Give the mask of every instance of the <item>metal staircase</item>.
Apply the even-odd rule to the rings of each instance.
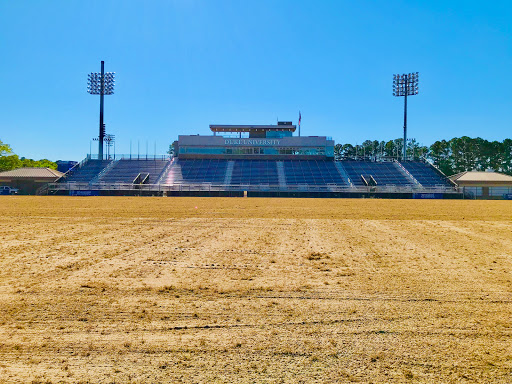
[[[346,172],[346,171],[340,161],[335,161],[335,166],[339,173],[342,178],[348,182],[349,186],[353,187],[353,184],[350,178]]]
[[[226,170],[225,176],[223,184],[226,185],[230,185],[231,183],[234,165],[235,163],[234,161],[230,160],[227,165]]]
[[[166,175],[162,179],[166,185],[182,184],[183,180],[181,166],[179,162],[178,158],[173,158],[170,165]]]
[[[99,182],[101,182],[101,178],[115,166],[119,161],[120,160],[113,160],[97,175],[88,183],[91,184],[95,184]]]
[[[393,162],[398,171],[413,182],[415,186],[421,188],[423,187],[413,175],[399,162],[395,160],[394,162]]]
[[[177,159],[174,156],[168,163],[162,171],[156,181],[155,184],[163,184],[166,179],[170,170],[174,163]]]
[[[276,164],[278,177],[279,187],[282,189],[286,189],[287,187],[286,178],[285,174],[284,165],[283,161],[277,161]]]

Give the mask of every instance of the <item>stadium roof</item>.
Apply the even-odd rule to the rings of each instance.
[[[280,124],[276,125],[209,125],[211,132],[243,132],[266,131],[289,131],[293,132],[296,130],[296,126],[291,124]]]
[[[508,184],[512,184],[512,177],[501,173],[495,172],[469,171],[467,171],[448,177],[453,181],[458,184],[463,183],[469,183],[473,184],[480,183],[498,183],[502,184],[504,183]]]
[[[13,179],[49,179],[54,180],[62,176],[64,173],[48,168],[20,168],[8,171],[0,172],[0,180]]]

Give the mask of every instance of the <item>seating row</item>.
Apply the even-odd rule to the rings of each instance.
[[[426,187],[439,186],[439,185],[446,186],[451,186],[451,184],[447,178],[443,176],[438,172],[429,164],[420,162],[405,161],[400,163],[420,184]]]
[[[442,186],[450,186],[448,179],[438,172],[429,164],[417,162],[401,162],[344,161],[338,162],[322,160],[287,160],[281,161],[269,160],[185,159],[174,159],[171,164],[167,160],[146,160],[138,159],[130,160],[124,159],[113,163],[109,160],[90,160],[62,182],[90,182],[95,179],[104,183],[132,183],[139,173],[149,174],[148,184],[157,183],[165,168],[170,164],[168,175],[163,181],[164,184],[200,184],[207,183],[221,185],[226,183],[230,185],[306,185],[319,186],[330,185],[349,186],[349,181],[355,186],[365,186],[363,179],[375,181],[378,186],[414,186],[415,182],[411,175],[424,187]]]

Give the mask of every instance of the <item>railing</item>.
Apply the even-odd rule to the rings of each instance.
[[[104,168],[92,179],[91,179],[90,183],[93,184],[97,182],[107,173],[115,166],[118,161],[114,160],[112,161],[110,161],[108,165]]]
[[[89,154],[87,157],[78,163],[76,164],[62,175],[57,181],[60,180],[65,179],[72,175],[74,172],[82,167],[91,159]]]
[[[99,158],[99,154],[90,154],[92,155],[87,155],[87,159],[98,160],[168,160],[172,157],[168,154],[160,155],[138,154],[112,154],[108,156],[106,155],[103,156],[103,159]]]
[[[343,179],[348,181],[349,186],[353,186],[353,184],[345,169],[341,163],[342,162],[337,161],[333,163],[335,164],[335,166],[338,171],[338,172],[342,178]]]
[[[36,195],[47,195],[48,193],[48,184],[44,184],[44,185],[38,188],[36,192]]]
[[[178,159],[175,157],[171,156],[169,161],[166,165],[162,170],[157,178],[155,185],[156,184],[162,184],[162,183],[167,176],[171,168],[175,163],[175,161]]]
[[[405,176],[410,178],[413,182],[415,184],[419,186],[421,186],[421,184],[404,166],[398,161],[394,161],[395,164],[398,168],[404,175]]]
[[[372,193],[376,192],[395,193],[449,193],[458,192],[457,189],[444,186],[425,187],[392,185],[372,186],[343,186],[335,184],[327,185],[288,185],[284,188],[279,185],[251,185],[247,184],[231,185],[213,184],[209,183],[195,184],[176,184],[172,185],[156,184],[149,184],[135,185],[128,183],[100,183],[92,184],[85,182],[71,182],[67,183],[52,183],[48,184],[48,191],[71,191],[84,190],[107,191],[131,191],[135,190],[140,191],[162,192],[173,191],[241,191],[264,192],[349,192]]]

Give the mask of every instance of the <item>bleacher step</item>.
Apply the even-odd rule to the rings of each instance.
[[[285,173],[284,164],[282,161],[277,161],[276,163],[278,179],[279,187],[282,189],[286,189],[287,186]]]
[[[403,166],[400,162],[396,161],[394,163],[398,170],[400,172],[406,177],[410,179],[414,184],[415,185],[419,187],[422,187],[421,183]]]
[[[91,184],[95,184],[96,183],[101,182],[101,178],[107,174],[119,161],[120,160],[113,160],[94,178],[90,181]]]
[[[230,185],[231,183],[233,171],[234,166],[235,162],[231,160],[230,162],[229,160],[226,168],[226,172],[224,180],[224,185]]]
[[[169,170],[165,179],[165,184],[168,185],[181,184],[183,181],[182,171],[179,159],[175,158],[174,158],[172,163],[170,166]]]
[[[335,161],[335,166],[338,172],[342,178],[349,186],[353,187],[352,181],[351,180],[341,162],[337,161]]]

